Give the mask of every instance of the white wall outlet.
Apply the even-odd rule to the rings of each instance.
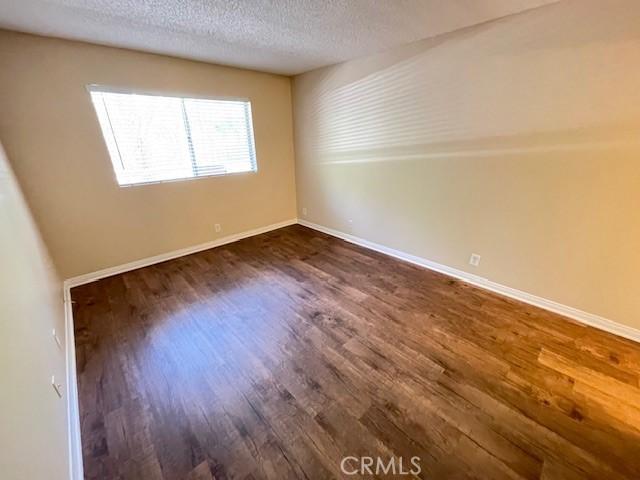
[[[52,386],[55,392],[58,396],[60,398],[62,398],[63,394],[62,385],[56,382],[55,376],[53,375],[52,374],[51,380]]]
[[[219,224],[215,224],[214,227],[216,233],[220,233],[222,229],[221,230],[221,225]]]
[[[307,216],[307,209],[308,208],[304,207],[302,209],[302,214],[303,216]]]
[[[469,264],[476,267],[479,266],[481,258],[481,256],[475,253],[471,255],[469,260]]]
[[[62,349],[62,343],[60,339],[57,334],[55,327],[52,331],[52,335],[55,342],[60,349]]]

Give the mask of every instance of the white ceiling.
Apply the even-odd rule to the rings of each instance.
[[[381,51],[394,46],[415,41],[557,1],[553,0],[0,0],[0,28],[127,48],[289,75]]]

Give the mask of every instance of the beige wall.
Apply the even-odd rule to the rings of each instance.
[[[0,409],[2,413],[0,423],[0,477],[7,480],[40,479],[62,480],[68,477],[68,458],[66,398],[59,399],[51,386],[51,376],[55,375],[58,382],[66,389],[64,349],[57,347],[51,332],[56,329],[64,346],[64,320],[61,283],[58,279],[0,145],[0,383]]]
[[[294,164],[291,119],[290,78],[124,50],[0,31],[0,135],[32,211],[61,276],[66,278],[213,240],[219,237],[295,218]],[[85,85],[90,83],[200,95],[248,97],[252,102],[258,173],[122,188],[118,187]],[[223,232],[214,234],[214,223],[221,223]]]
[[[640,1],[571,0],[372,57],[322,69],[294,78],[294,107],[298,211],[308,208],[307,220],[491,279],[502,284],[640,328],[640,299],[637,276],[640,271],[640,16]],[[472,251],[483,256],[478,269],[467,265]]]

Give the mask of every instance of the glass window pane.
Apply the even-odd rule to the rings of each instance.
[[[119,184],[126,185],[203,176],[252,171],[256,171],[256,165],[250,104],[246,101],[200,99],[112,92],[91,86],[91,95]]]

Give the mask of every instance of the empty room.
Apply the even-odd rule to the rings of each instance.
[[[619,480],[640,478],[640,4],[635,0],[0,0],[0,479],[5,480],[163,480],[404,479]]]

